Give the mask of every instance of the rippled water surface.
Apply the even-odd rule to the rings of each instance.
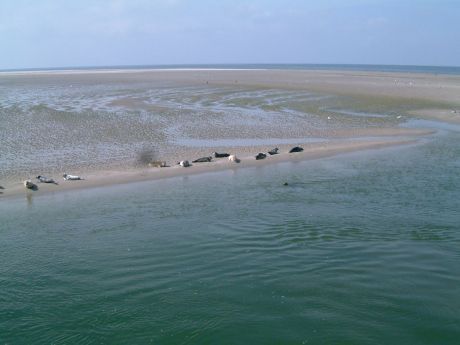
[[[290,163],[90,190],[66,192],[0,201],[0,342],[10,344],[26,343],[120,344],[458,344],[460,337],[460,143],[458,132],[441,131],[426,143],[410,147],[347,155],[323,160]]]

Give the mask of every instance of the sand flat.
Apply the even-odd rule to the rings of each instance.
[[[3,145],[0,160],[0,185],[5,187],[1,197],[24,192],[20,181],[40,174],[58,179],[65,172],[86,176],[88,180],[76,183],[61,182],[59,186],[40,186],[39,192],[102,185],[201,172],[234,167],[220,162],[186,169],[168,168],[158,171],[136,165],[136,156],[146,147],[153,147],[157,158],[173,165],[180,160],[209,155],[214,151],[228,151],[244,158],[241,167],[293,159],[293,155],[280,155],[261,162],[250,162],[256,152],[265,152],[277,145],[285,151],[296,143],[306,147],[306,151],[296,157],[308,158],[370,148],[375,148],[412,142],[421,136],[432,134],[432,130],[400,127],[407,119],[419,117],[458,123],[457,114],[451,111],[460,107],[460,76],[410,73],[294,70],[183,69],[141,70],[42,71],[41,72],[0,73],[0,116],[6,126],[0,132]]]
[[[393,97],[399,99],[414,99],[444,102],[460,105],[460,76],[456,75],[417,73],[354,71],[313,70],[233,69],[191,69],[144,69],[132,70],[128,69],[100,70],[74,70],[2,72],[0,78],[14,77],[19,78],[26,78],[35,77],[86,80],[97,76],[100,80],[115,79],[119,81],[127,81],[135,79],[141,81],[171,82],[185,84],[194,84],[213,83],[221,85],[230,85],[237,84],[267,87],[293,88],[313,91],[347,95],[363,95],[379,97]]]
[[[449,109],[422,109],[410,111],[409,113],[415,116],[423,118],[456,124],[460,124],[460,107]]]

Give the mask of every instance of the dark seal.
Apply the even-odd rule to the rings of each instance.
[[[302,152],[304,149],[302,147],[296,146],[297,147],[293,147],[289,152],[289,153]]]
[[[217,158],[223,158],[228,157],[231,155],[227,153],[222,153],[214,152],[214,157]]]

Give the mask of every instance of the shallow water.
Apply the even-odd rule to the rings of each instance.
[[[120,344],[132,343],[187,344],[220,343],[236,344],[457,344],[460,337],[460,139],[457,132],[445,130],[422,145],[357,153],[321,160],[279,164],[120,186],[0,200],[0,310],[0,341],[9,344],[25,343]]]

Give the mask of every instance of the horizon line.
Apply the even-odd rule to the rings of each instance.
[[[173,69],[188,68],[190,69],[208,67],[208,69],[212,69],[212,67],[221,67],[225,66],[229,69],[235,69],[230,66],[240,67],[238,69],[254,69],[249,66],[270,66],[275,67],[275,66],[322,67],[353,67],[351,68],[368,67],[401,68],[422,68],[459,69],[460,74],[460,66],[446,65],[421,65],[399,64],[379,64],[357,63],[304,63],[298,62],[300,63],[201,63],[153,64],[111,65],[84,65],[80,66],[40,67],[10,68],[0,69],[0,72],[23,72],[32,71],[36,72],[45,71],[62,71],[85,70],[102,70],[131,69],[166,69],[164,68]]]

